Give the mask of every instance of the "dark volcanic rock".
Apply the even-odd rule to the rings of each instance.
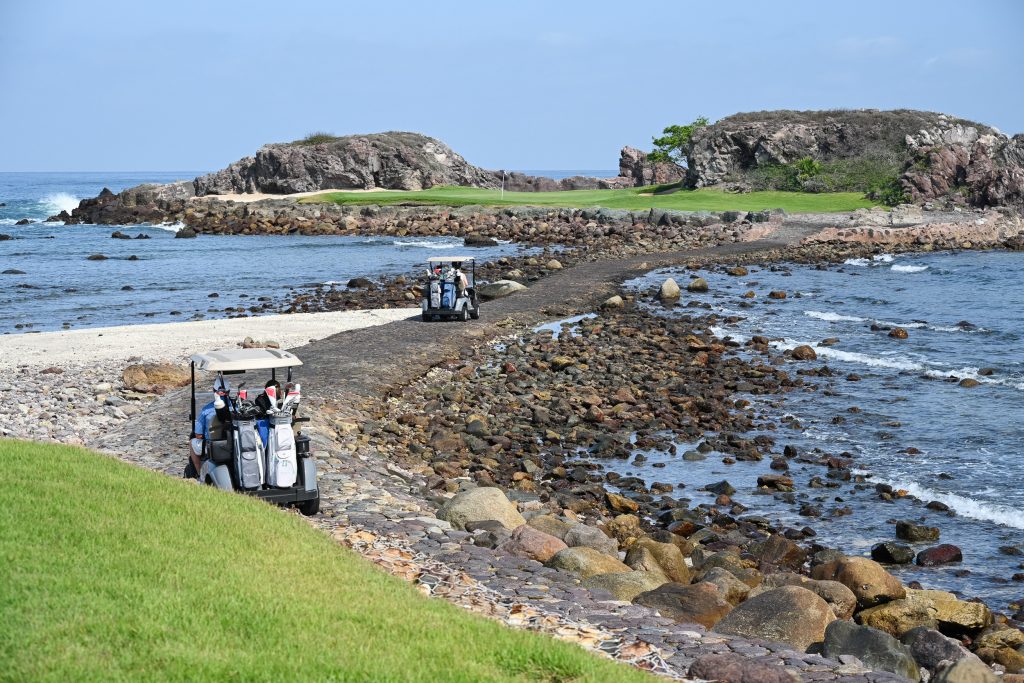
[[[716,681],[723,683],[794,683],[795,677],[782,667],[770,664],[737,654],[715,654],[701,656],[691,665],[688,673],[692,677],[703,680]]]
[[[961,549],[954,545],[950,544],[943,544],[923,550],[918,554],[915,561],[918,566],[934,566],[957,562],[961,562],[963,558]]]
[[[892,564],[906,564],[912,562],[914,557],[914,552],[910,547],[903,544],[892,542],[881,542],[872,547],[871,552],[871,558],[877,562]]]
[[[914,681],[921,679],[918,667],[909,649],[889,634],[867,626],[858,626],[846,621],[834,621],[826,628],[823,653],[826,657],[837,658],[841,655],[853,655],[873,669],[895,673]]]
[[[732,610],[732,605],[722,596],[714,585],[707,583],[688,585],[669,583],[654,590],[642,593],[634,599],[634,603],[656,609],[661,615],[681,623],[697,623],[710,629]]]
[[[915,524],[907,521],[896,521],[896,534],[897,538],[911,542],[919,542],[938,541],[940,532],[938,528]]]
[[[682,167],[670,162],[654,162],[649,159],[646,153],[638,149],[626,146],[621,150],[619,165],[619,176],[632,179],[635,186],[645,186],[675,183],[682,180],[685,176],[686,170]]]
[[[15,225],[25,225],[32,224],[34,221],[30,219],[26,218],[24,218],[15,222]]]

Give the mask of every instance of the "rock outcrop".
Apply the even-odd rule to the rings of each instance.
[[[650,160],[644,151],[627,146],[621,150],[619,164],[619,178],[631,179],[632,185],[640,187],[645,186],[675,183],[684,179],[686,175],[686,169],[671,162],[655,162]]]
[[[687,185],[695,188],[723,184],[738,189],[750,189],[764,170],[809,158],[822,163],[848,161],[871,167],[877,175],[889,174],[906,196],[919,203],[939,200],[981,207],[1024,203],[1024,134],[1010,138],[988,126],[942,114],[910,110],[790,111],[786,110],[737,114],[695,131],[687,151]],[[808,174],[797,179],[808,192],[835,189]]]

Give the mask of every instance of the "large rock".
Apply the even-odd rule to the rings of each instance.
[[[773,569],[799,569],[805,561],[808,553],[794,542],[778,534],[773,534],[766,540],[752,544],[747,550],[758,562],[758,569],[763,572],[767,572]]]
[[[726,569],[719,567],[714,567],[703,575],[702,582],[709,583],[715,586],[726,601],[733,605],[738,605],[746,599],[752,591],[750,587]]]
[[[962,659],[949,666],[941,669],[930,679],[931,683],[997,683],[1001,680],[991,669],[980,661],[969,659]]]
[[[501,543],[495,548],[496,552],[532,559],[542,563],[546,562],[558,552],[568,547],[562,540],[524,524],[514,529],[509,539]]]
[[[813,579],[838,581],[853,591],[861,607],[869,607],[906,596],[906,591],[897,578],[890,574],[878,563],[868,559],[859,557],[846,557],[813,567],[811,575]]]
[[[596,575],[617,572],[630,572],[631,568],[615,558],[588,547],[570,547],[557,553],[548,560],[547,566],[572,572],[579,575],[585,579]]]
[[[465,529],[467,523],[494,520],[499,522],[508,529],[513,530],[527,523],[515,506],[500,489],[492,487],[479,487],[460,492],[444,503],[437,513],[437,518],[447,521],[456,529]]]
[[[914,563],[920,566],[935,566],[963,561],[962,552],[960,548],[951,544],[940,544],[940,545],[925,549],[918,553]]]
[[[563,539],[569,547],[588,547],[604,554],[614,556],[618,551],[618,542],[608,536],[599,529],[587,525],[577,524],[567,531]]]
[[[630,548],[626,556],[626,564],[633,566],[633,562],[644,551],[655,562],[657,570],[663,573],[672,581],[679,583],[686,584],[690,582],[690,571],[680,548],[676,544],[659,542],[648,537],[644,537],[637,540]]]
[[[777,664],[773,664],[737,654],[713,654],[699,657],[691,665],[688,672],[689,676],[701,680],[715,681],[721,683],[797,683],[801,680],[798,675]]]
[[[975,655],[971,653],[958,641],[943,635],[939,631],[923,627],[919,627],[909,631],[901,638],[901,642],[908,648],[910,653],[919,665],[933,671],[937,670],[944,662],[948,664],[969,658],[980,662]]]
[[[592,575],[580,582],[581,587],[591,589],[603,589],[611,593],[617,600],[631,602],[642,593],[653,590],[665,584],[667,580],[661,572],[634,571]]]
[[[737,607],[717,624],[713,630],[726,634],[783,642],[804,651],[812,645],[824,639],[826,627],[836,619],[828,604],[812,591],[795,586],[786,586],[765,592],[751,598]]]
[[[924,525],[920,525],[907,521],[897,521],[895,529],[897,538],[915,543],[921,542],[938,541],[940,534],[940,530],[936,527],[931,527]]]
[[[131,390],[148,393],[162,394],[171,389],[186,386],[191,382],[191,375],[188,368],[167,363],[144,363],[129,365],[123,372],[122,377],[125,387]]]
[[[693,623],[700,624],[707,628],[712,628],[732,610],[732,605],[722,596],[714,585],[707,583],[688,585],[673,583],[667,583],[653,590],[640,594],[634,599],[634,603],[655,609],[664,617],[672,619],[678,623]]]
[[[490,300],[506,297],[518,292],[528,289],[524,284],[511,280],[500,280],[477,286],[477,292],[481,299]]]
[[[958,600],[952,593],[935,590],[908,590],[908,595],[919,598],[931,600],[936,610],[936,618],[942,631],[950,635],[957,635],[979,631],[992,624],[993,620],[992,612],[984,603]]]
[[[527,524],[536,529],[564,541],[566,535],[573,525],[553,515],[547,514],[542,515],[535,515],[528,520]]]
[[[846,621],[839,620],[829,624],[825,632],[823,653],[826,657],[837,658],[841,655],[853,655],[873,669],[894,673],[914,681],[920,680],[920,671],[909,649],[889,634],[866,626],[858,626]]]
[[[667,278],[662,284],[659,291],[659,299],[663,301],[675,301],[679,299],[681,294],[681,291],[678,285],[673,278]]]
[[[654,162],[649,159],[647,153],[635,148],[627,146],[620,151],[619,176],[632,180],[633,184],[638,187],[673,183],[681,181],[685,176],[685,169],[671,162]]]
[[[781,572],[767,575],[762,584],[750,591],[752,596],[777,588],[789,585],[802,587],[812,591],[827,602],[838,619],[847,619],[852,616],[857,606],[857,599],[853,592],[844,585],[836,581],[826,580],[814,580],[802,575],[791,572]]]
[[[857,621],[862,624],[885,632],[898,638],[913,629],[921,627],[933,629],[938,627],[937,616],[938,612],[933,601],[908,591],[908,597],[891,601],[863,610],[857,614]]]

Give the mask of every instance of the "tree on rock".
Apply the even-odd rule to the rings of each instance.
[[[705,117],[701,116],[688,125],[671,125],[663,129],[663,137],[653,137],[654,150],[647,157],[652,161],[672,162],[683,166],[687,166],[687,149],[692,136],[695,131],[708,125],[710,121]]]

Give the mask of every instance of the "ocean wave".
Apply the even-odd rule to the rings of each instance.
[[[65,192],[57,192],[46,195],[44,198],[40,199],[38,203],[47,207],[52,210],[54,214],[64,211],[70,212],[79,206],[79,199],[73,195]]]
[[[177,233],[176,232],[186,227],[184,223],[179,221],[175,223],[165,223],[153,224],[149,227],[151,227],[173,232]]]
[[[441,242],[422,240],[401,240],[397,239],[392,242],[393,246],[406,247],[412,247],[436,249],[450,249],[457,246],[461,246],[461,241],[449,241]]]
[[[832,322],[864,322],[868,320],[867,318],[839,314],[831,312],[813,311],[815,310],[804,311],[804,315],[816,319]]]
[[[866,267],[870,265],[871,261],[866,258],[852,258],[846,259],[843,263],[846,265],[850,265],[860,267]]]
[[[922,272],[928,269],[929,265],[900,265],[899,264],[891,266],[891,271],[901,273],[915,273]]]
[[[892,262],[895,258],[893,254],[884,253],[882,254],[873,255],[872,260],[876,262],[887,263]]]
[[[17,221],[16,219],[10,218],[2,218],[4,219],[0,219],[0,225],[14,225]]]
[[[961,516],[979,520],[994,522],[1001,525],[1018,529],[1024,529],[1024,512],[1007,506],[982,502],[972,498],[952,493],[936,492],[913,481],[900,482],[896,481],[889,481],[883,478],[873,477],[873,480],[891,485],[895,489],[901,489],[920,499],[930,501],[934,500],[944,503]]]

